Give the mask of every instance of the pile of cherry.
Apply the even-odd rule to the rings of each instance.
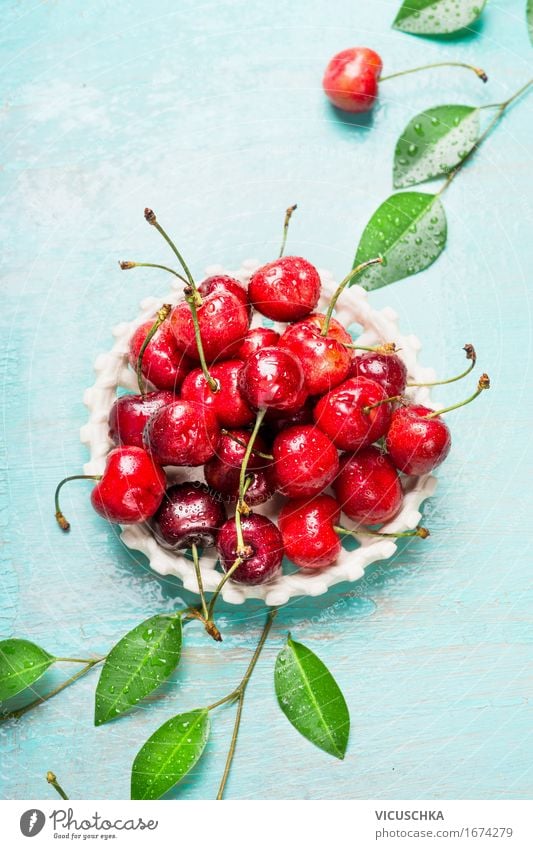
[[[358,525],[357,533],[379,534],[377,528],[393,519],[402,508],[402,475],[427,475],[448,456],[451,443],[449,429],[438,412],[406,401],[407,368],[391,344],[369,350],[359,350],[347,330],[331,315],[338,298],[360,269],[350,273],[340,285],[326,314],[315,312],[322,288],[316,267],[301,257],[283,256],[254,271],[248,289],[229,275],[211,276],[197,286],[172,242],[186,274],[184,299],[172,308],[166,304],[154,319],[139,326],[130,341],[129,361],[139,378],[140,393],[120,396],[109,414],[109,436],[116,446],[108,455],[105,470],[90,495],[94,509],[109,521],[124,524],[147,522],[159,544],[173,551],[216,546],[223,571],[242,584],[260,584],[279,574],[284,553],[301,570],[325,569],[334,564],[340,553],[342,535],[351,532],[339,526],[341,511]],[[168,483],[164,467],[203,467],[205,482]],[[276,523],[253,510],[276,493],[286,497]],[[286,323],[284,331],[250,326],[253,310],[271,320]],[[63,529],[70,527],[59,508],[58,497],[61,482],[56,493],[56,518]],[[149,209],[146,218],[166,236]],[[489,384],[483,374],[474,397]],[[472,346],[465,347],[472,366],[476,363]],[[423,527],[406,535],[428,536]],[[235,505],[235,515],[228,519],[227,507]]]

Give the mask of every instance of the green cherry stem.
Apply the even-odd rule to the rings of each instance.
[[[283,257],[286,245],[289,226],[290,220],[294,211],[298,208],[295,203],[286,210],[283,228],[283,236],[279,256],[279,258]]]
[[[185,277],[169,267],[159,264],[143,262],[123,261],[119,261],[119,265],[122,270],[128,270],[133,268],[142,267],[154,268],[166,271],[179,279],[186,284],[189,285],[188,281]]]
[[[371,405],[364,406],[362,409],[362,412],[367,415],[372,410],[385,404],[403,400],[403,395],[394,395],[381,400]]]
[[[460,374],[445,380],[422,383],[410,382],[405,385],[408,387],[436,386],[449,384],[460,380],[467,376],[474,368],[476,364],[476,352],[474,348],[471,344],[466,344],[463,349],[466,353],[466,357],[470,362],[469,366]]]
[[[335,533],[353,536],[366,535],[383,538],[397,538],[418,537],[424,539],[430,536],[429,530],[421,526],[419,526],[411,531],[386,533],[386,532],[373,531],[365,528],[354,530],[350,530],[340,526],[334,526]]]
[[[442,415],[446,413],[462,407],[472,402],[484,391],[490,388],[490,380],[487,374],[483,373],[479,379],[478,386],[473,395],[466,399],[453,405],[433,412],[423,417],[425,419],[431,419]]]
[[[245,448],[247,447],[247,443],[242,440],[236,436],[226,429],[222,427],[221,432],[222,434],[227,436],[233,441]],[[272,460],[274,459],[273,455],[254,449],[252,452],[255,455],[261,458],[268,460]]]
[[[321,335],[325,337],[328,333],[330,321],[338,299],[347,285],[352,280],[369,266],[376,264],[381,264],[383,261],[382,257],[376,257],[360,264],[347,275],[340,283],[331,299],[321,331]]]
[[[396,347],[395,343],[385,343],[375,346],[365,346],[347,343],[340,343],[345,347],[352,350],[359,350],[382,354],[391,354],[396,353],[400,350]]]
[[[86,480],[99,481],[102,476],[100,475],[73,475],[65,478],[57,485],[54,498],[55,504],[55,517],[58,524],[61,529],[67,533],[70,529],[70,524],[64,515],[60,508],[59,497],[60,492],[65,483],[75,480]]]
[[[46,775],[46,779],[49,784],[54,788],[60,797],[64,800],[68,800],[69,798],[59,783],[56,776],[52,771],[48,771]]]
[[[246,514],[247,508],[244,500],[245,490],[246,475],[248,463],[253,450],[254,443],[263,420],[266,413],[266,408],[257,412],[256,420],[242,460],[239,479],[239,498],[237,506],[237,511]]]
[[[228,571],[224,575],[215,590],[209,604],[208,613],[208,622],[212,621],[214,608],[221,591],[226,583],[244,560],[238,556]]]
[[[485,83],[488,81],[488,77],[484,70],[476,66],[471,65],[467,63],[457,62],[439,62],[425,65],[414,68],[401,71],[379,78],[379,83],[392,79],[421,71],[442,67],[457,67],[467,69],[475,73],[477,77]]]
[[[198,587],[202,609],[203,614],[206,620],[208,619],[208,610],[204,590],[199,560],[199,555],[197,546],[194,542],[191,546],[192,557],[195,570]]]
[[[146,389],[142,369],[143,358],[147,347],[162,323],[167,319],[172,309],[171,304],[163,304],[156,314],[156,318],[145,338],[139,352],[136,365],[136,373],[140,394],[144,396],[146,393]]]
[[[218,382],[210,375],[205,357],[198,318],[197,309],[198,304],[194,293],[186,296],[186,300],[190,307],[192,319],[194,327],[195,337],[201,367],[202,371],[211,391],[217,392],[219,388]]]
[[[177,258],[187,278],[188,283],[195,295],[201,300],[197,290],[195,282],[189,269],[183,257],[172,240],[158,222],[155,213],[150,209],[145,207],[144,216],[147,222],[155,228],[163,237],[169,245]]]

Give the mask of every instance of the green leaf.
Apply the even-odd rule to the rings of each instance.
[[[526,19],[528,28],[528,32],[530,41],[533,46],[533,0],[528,0],[526,8]]]
[[[368,223],[362,235],[355,258],[353,267],[373,257],[382,256],[383,264],[371,266],[361,273],[356,282],[368,291],[383,287],[395,281],[420,272],[432,264],[442,251],[446,243],[447,227],[445,212],[438,195],[414,192],[392,194],[377,210]]]
[[[22,639],[7,639],[0,642],[0,702],[16,695],[38,680],[56,659],[43,649],[30,641]]]
[[[453,33],[471,25],[481,14],[487,0],[404,0],[402,5],[393,23],[394,28],[409,33],[435,35]]]
[[[462,105],[445,105],[430,109],[417,115],[409,121],[397,143],[394,158],[394,187],[400,188],[423,182],[437,176],[446,174],[464,158],[474,146],[478,139],[480,126],[480,109]]]
[[[166,722],[147,740],[138,753],[132,766],[131,787],[131,798],[138,800],[152,800],[159,799],[188,773],[197,762],[202,754],[208,740],[210,729],[209,713],[207,709],[200,709],[175,716]]]
[[[95,725],[101,725],[116,717],[137,703],[166,680],[179,663],[181,651],[182,637],[181,617],[172,615],[156,615],[138,625],[121,639],[113,648],[109,654],[102,669],[95,696]]]
[[[310,650],[300,643],[293,641],[289,635],[287,644],[278,655],[274,670],[276,695],[281,708],[294,727],[305,737],[321,749],[340,759],[344,758],[349,736],[350,720],[348,709],[343,695],[335,680],[323,662]]]

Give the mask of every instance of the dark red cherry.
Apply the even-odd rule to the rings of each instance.
[[[231,578],[239,583],[250,585],[262,584],[279,574],[284,551],[282,538],[279,530],[268,518],[257,514],[251,514],[241,519],[244,543],[246,550],[242,564],[238,566]],[[217,546],[222,567],[227,572],[239,556],[237,552],[237,539],[235,519],[231,518],[222,527],[218,535]]]
[[[240,346],[249,326],[249,317],[247,307],[234,295],[227,291],[214,291],[203,299],[202,305],[197,308],[198,321],[205,358],[209,362],[234,356]],[[196,342],[193,320],[190,305],[185,300],[176,306],[170,315],[169,322],[179,348],[195,361],[200,359]]]
[[[294,410],[295,405],[302,406],[305,401],[304,375],[300,363],[294,355],[277,347],[271,346],[258,351],[247,359],[241,370],[239,378],[239,387],[241,392],[250,405],[255,409],[273,408],[279,410]]]
[[[252,307],[249,301],[246,288],[237,280],[228,275],[219,274],[208,277],[198,286],[198,290],[202,298],[214,293],[215,294],[224,293],[228,292],[237,298],[247,310],[249,317],[251,317]]]
[[[356,454],[346,454],[341,457],[339,473],[333,484],[337,500],[345,514],[354,521],[363,525],[383,524],[393,518],[401,507],[403,496],[400,478],[389,456],[372,446],[359,450]]]
[[[249,286],[249,298],[255,308],[264,315],[276,321],[295,321],[308,315],[317,305],[320,294],[321,284],[318,272],[312,264],[300,257],[285,256],[268,263],[260,268],[252,275]]]
[[[407,475],[423,475],[430,472],[444,461],[448,455],[451,445],[451,437],[449,429],[443,419],[438,416],[428,419],[424,417],[434,412],[425,406],[412,404],[405,406],[400,406],[394,411],[386,439],[387,449],[395,466]]]
[[[177,396],[172,392],[167,390],[148,393],[144,395],[136,395],[130,394],[122,396],[115,401],[109,413],[109,437],[116,445],[131,445],[143,448],[143,431],[146,424],[151,415],[164,406],[177,400]]]
[[[378,83],[382,68],[382,61],[379,55],[369,48],[357,47],[344,50],[335,55],[328,64],[323,79],[323,89],[330,101],[338,108],[347,112],[356,113],[371,111],[378,93]]]
[[[209,370],[211,377],[217,381],[218,387],[216,393],[211,390],[201,369],[197,368],[190,372],[183,382],[181,396],[185,400],[195,401],[210,407],[223,427],[242,427],[251,423],[255,420],[254,414],[242,396],[238,384],[240,371],[243,364],[242,360],[228,360],[211,366]]]
[[[328,435],[337,448],[348,450],[357,450],[376,441],[384,435],[387,430],[391,417],[390,403],[384,403],[371,409],[365,409],[389,397],[376,382],[361,377],[349,379],[320,399],[314,409],[314,416],[317,426]]]
[[[143,353],[142,372],[144,378],[159,389],[177,391],[185,376],[192,367],[191,361],[178,346],[176,340],[169,323],[166,322],[159,327]],[[129,361],[132,368],[136,371],[138,358],[142,345],[153,324],[151,319],[139,326],[134,333],[130,341],[129,354]]]
[[[215,415],[210,409],[190,401],[179,400],[162,408],[150,418],[145,428],[143,438],[145,447],[161,465],[192,466],[202,465],[214,455],[220,438],[220,428]]]
[[[91,495],[92,506],[97,513],[113,523],[128,524],[144,522],[156,512],[162,500],[166,484],[165,473],[149,454],[144,449],[133,446],[126,446],[112,449],[107,456],[105,469],[102,477],[93,489]]]
[[[214,490],[224,495],[226,499],[236,502],[238,497],[240,471],[246,448],[251,435],[248,431],[234,429],[221,435],[216,454],[204,465],[204,475],[207,483]],[[254,442],[254,447],[247,466],[247,474],[254,478],[246,493],[245,499],[248,506],[255,506],[269,499],[275,490],[272,474],[272,462],[259,456],[255,451],[268,452],[267,446],[259,435]]]
[[[326,315],[315,313],[287,328],[280,339],[279,346],[294,353],[301,363],[304,373],[306,389],[310,395],[322,395],[346,379],[350,370],[351,360],[351,350],[345,346],[352,343],[352,338],[335,318],[330,320],[327,336],[320,335]]]
[[[256,327],[250,329],[247,333],[236,356],[243,361],[253,354],[265,347],[276,346],[280,338],[280,334],[270,328],[260,327]]]
[[[168,489],[158,510],[149,523],[155,536],[162,546],[174,550],[190,549],[194,543],[199,549],[214,545],[220,528],[226,520],[226,510],[220,498],[216,498],[203,483],[197,481],[175,484]]]
[[[339,465],[337,450],[329,438],[314,425],[297,425],[281,432],[275,439],[273,446],[274,466],[274,474],[277,488],[280,493],[291,498],[310,497],[318,494],[332,482],[337,473]]]
[[[279,527],[281,532],[286,555],[293,563],[303,569],[312,570],[328,567],[335,563],[341,551],[341,542],[333,527],[339,523],[341,510],[335,499],[327,495],[319,495],[311,499],[303,498],[286,503],[282,508],[279,515]]]
[[[366,352],[353,358],[350,371],[350,377],[363,377],[373,380],[383,388],[387,397],[402,395],[405,390],[407,381],[407,367],[401,358],[396,353]]]
[[[313,403],[312,399],[306,398],[303,404],[293,411],[280,411],[271,408],[267,410],[264,421],[264,426],[262,430],[266,433],[271,442],[277,434],[286,429],[293,426],[313,423]]]

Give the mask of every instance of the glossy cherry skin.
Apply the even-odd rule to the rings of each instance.
[[[249,298],[255,308],[264,315],[276,321],[295,321],[306,316],[316,307],[320,294],[321,284],[318,272],[313,265],[301,257],[287,256],[275,260],[259,268],[251,277],[249,287]]]
[[[274,474],[277,491],[290,498],[309,497],[317,495],[332,482],[338,472],[339,464],[337,450],[329,438],[314,425],[297,425],[281,432],[275,439],[272,452],[274,457]]]
[[[109,437],[117,445],[131,445],[143,448],[143,430],[148,420],[153,414],[164,406],[177,400],[177,396],[172,392],[167,390],[148,393],[144,395],[123,395],[114,402],[109,414]]]
[[[297,356],[303,368],[306,388],[310,395],[321,395],[329,391],[347,378],[351,365],[352,352],[345,344],[352,344],[352,339],[340,323],[333,319],[329,323],[327,336],[320,335],[326,315],[315,313],[287,328],[280,339],[279,345]]]
[[[344,111],[355,113],[367,112],[371,110],[378,93],[378,83],[382,68],[382,61],[379,55],[369,48],[357,47],[344,50],[335,55],[328,64],[323,79],[323,89],[330,101],[338,108]]]
[[[198,286],[198,290],[203,298],[212,293],[224,293],[228,292],[236,297],[245,307],[250,318],[252,313],[252,307],[249,301],[247,291],[243,285],[237,280],[228,275],[214,275],[207,278]]]
[[[255,418],[254,414],[239,390],[239,375],[243,364],[242,360],[229,360],[210,366],[210,376],[218,382],[218,390],[214,393],[209,386],[200,368],[192,370],[184,380],[181,391],[181,397],[185,400],[195,401],[210,407],[215,414],[221,426],[229,428],[245,426],[253,422]]]
[[[262,430],[270,441],[279,433],[287,428],[297,425],[309,424],[313,423],[313,399],[308,398],[304,400],[303,404],[294,410],[281,411],[270,408],[266,413]]]
[[[157,539],[163,547],[174,550],[190,549],[193,544],[200,548],[211,546],[215,544],[219,530],[226,520],[226,510],[220,498],[216,498],[203,483],[197,481],[175,484],[168,489],[159,508],[150,521],[150,525]]]
[[[372,445],[354,454],[346,454],[341,457],[339,474],[332,485],[338,502],[346,515],[355,522],[364,525],[382,524],[393,518],[401,507],[403,496],[400,478],[390,458]]]
[[[386,440],[387,449],[396,467],[406,474],[411,475],[423,475],[429,473],[446,459],[451,447],[451,437],[449,429],[443,419],[438,416],[430,419],[425,418],[432,410],[423,405],[412,405],[400,406],[394,411]]]
[[[366,352],[353,358],[350,371],[350,377],[363,377],[373,380],[383,388],[387,397],[402,395],[405,390],[407,381],[407,367],[398,355],[393,353],[389,354],[374,352]]]
[[[386,403],[365,412],[364,408],[383,400],[388,397],[383,389],[375,382],[361,377],[349,379],[320,399],[314,409],[314,416],[317,426],[328,435],[337,448],[354,451],[371,444],[380,438],[386,433],[391,417],[391,405]]]
[[[273,408],[277,410],[293,410],[304,404],[306,397],[303,370],[297,358],[291,353],[277,347],[271,346],[258,351],[246,360],[239,375],[239,387],[242,394],[252,408],[257,409]]]
[[[248,550],[247,554],[243,562],[232,575],[232,579],[239,583],[250,585],[262,584],[279,574],[284,551],[282,538],[279,529],[267,518],[258,514],[251,514],[241,519],[244,543]],[[237,540],[235,519],[231,518],[222,527],[218,535],[217,546],[222,567],[227,573],[237,558]]]
[[[256,352],[261,350],[265,347],[276,346],[280,338],[280,334],[270,328],[260,327],[256,327],[250,329],[247,333],[237,353],[237,357],[243,361]]]
[[[197,308],[198,322],[205,356],[208,363],[218,359],[224,359],[235,355],[249,327],[249,316],[247,307],[234,295],[227,291],[214,291],[203,299],[202,305]],[[199,360],[192,316],[189,304],[184,301],[176,305],[170,316],[169,322],[176,339],[178,347],[193,359]]]
[[[146,521],[155,513],[162,501],[166,484],[165,473],[149,454],[142,448],[134,446],[123,446],[111,450],[107,456],[105,469],[101,479],[92,490],[91,503],[97,513],[113,523],[132,524]]]
[[[281,509],[278,520],[286,555],[294,564],[305,570],[312,570],[325,568],[335,563],[341,551],[341,541],[332,526],[339,524],[341,509],[335,499],[327,495],[319,495],[311,499],[303,498],[286,503]]]
[[[236,502],[238,497],[240,471],[246,448],[251,435],[248,431],[233,429],[227,433],[223,433],[219,442],[216,455],[207,462],[204,467],[204,475],[207,483],[214,490],[223,494],[226,500]],[[247,474],[252,476],[253,480],[246,492],[245,501],[251,507],[262,503],[272,496],[275,490],[272,472],[272,462],[261,457],[252,451],[247,468]],[[253,447],[265,454],[268,450],[267,446],[261,437],[257,435]]]
[[[158,389],[177,391],[185,376],[192,367],[191,361],[178,346],[176,340],[169,323],[165,322],[158,329],[149,343],[143,354],[142,373],[145,379]],[[129,355],[129,361],[132,368],[136,371],[138,358],[142,345],[149,331],[153,325],[153,321],[148,321],[139,326],[130,340]]]
[[[179,400],[164,407],[153,415],[146,424],[143,436],[144,446],[160,465],[193,466],[202,465],[214,455],[220,438],[220,427],[213,411],[203,406],[189,401]]]

